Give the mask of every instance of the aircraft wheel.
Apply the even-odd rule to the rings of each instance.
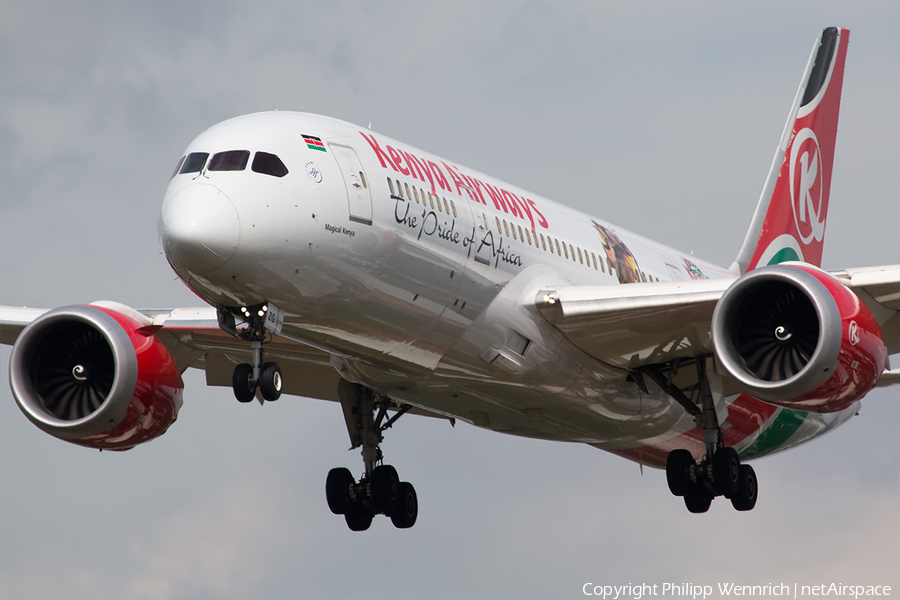
[[[399,494],[399,478],[396,470],[393,466],[387,465],[382,465],[373,469],[371,476],[371,491],[372,501],[378,509],[386,515],[390,515],[398,506]]]
[[[392,522],[396,528],[404,529],[412,527],[415,523],[417,519],[418,508],[417,497],[414,487],[409,482],[401,482],[398,487],[399,495],[399,502],[397,507],[390,515]]]
[[[354,503],[349,508],[345,514],[345,520],[349,528],[353,531],[366,531],[370,526],[373,519],[373,513],[366,507],[358,503]]]
[[[281,394],[283,385],[282,375],[279,365],[273,362],[267,362],[262,367],[260,374],[259,386],[263,397],[266,401],[273,401],[278,400]]]
[[[718,493],[730,498],[733,494],[737,492],[740,482],[739,476],[741,467],[739,458],[737,453],[732,447],[724,447],[718,449],[713,456],[712,465],[712,474],[714,487]]]
[[[326,481],[326,499],[330,510],[335,514],[346,514],[351,505],[350,492],[350,488],[355,482],[351,472],[345,468],[336,468],[329,471]]]
[[[689,476],[689,470],[691,466],[695,464],[693,457],[689,451],[685,449],[677,449],[670,452],[667,458],[666,470],[666,474],[668,486],[672,494],[676,496],[684,496],[690,489],[693,486]]]
[[[236,366],[233,373],[233,378],[232,382],[234,395],[239,402],[246,403],[252,401],[255,395],[256,387],[251,381],[253,371],[251,365],[244,363]]]
[[[739,485],[737,491],[732,495],[731,500],[733,507],[739,511],[748,511],[754,509],[758,495],[758,482],[754,471],[752,467],[748,465],[741,465],[739,475]]]
[[[712,499],[709,495],[702,491],[701,491],[684,494],[684,501],[687,508],[691,513],[704,513],[708,511],[711,505]]]

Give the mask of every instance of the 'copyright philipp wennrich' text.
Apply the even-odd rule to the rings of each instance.
[[[639,600],[646,597],[660,596],[689,598],[693,600],[735,596],[776,596],[795,599],[803,597],[851,597],[855,599],[862,597],[891,596],[891,586],[875,585],[850,585],[839,583],[831,583],[812,585],[791,584],[741,585],[733,583],[719,583],[715,586],[684,583],[610,585],[596,584],[588,582],[581,589],[586,596],[595,596],[608,600],[628,599]]]

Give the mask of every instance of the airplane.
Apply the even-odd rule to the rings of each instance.
[[[325,482],[326,503],[353,531],[366,531],[379,513],[403,530],[414,525],[419,511],[415,488],[386,463],[381,447],[386,432],[408,413],[531,438],[584,443],[647,466],[665,469],[668,488],[693,513],[706,513],[715,497],[726,497],[739,512],[753,509],[758,499],[758,478],[748,461],[812,440],[850,420],[873,387],[900,383],[900,371],[890,370],[889,355],[900,352],[900,264],[826,272],[820,269],[849,30],[829,27],[816,39],[747,234],[734,263],[726,269],[368,129],[324,116],[280,111],[246,115],[212,126],[191,142],[178,161],[163,199],[158,228],[164,255],[179,278],[206,306],[141,311],[109,300],[50,309],[0,307],[0,343],[11,345],[10,384],[18,406],[32,423],[51,436],[91,449],[123,451],[159,437],[175,422],[183,400],[183,371],[202,368],[210,386],[230,387],[238,402],[273,402],[284,394],[335,401],[341,406],[352,448],[361,450],[364,468],[358,478],[345,467],[331,470]]]

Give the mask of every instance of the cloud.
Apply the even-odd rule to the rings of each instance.
[[[48,307],[109,297],[138,307],[195,305],[199,302],[174,276],[159,251],[155,225],[168,176],[187,143],[209,125],[241,113],[278,108],[322,113],[356,122],[499,177],[700,256],[728,264],[741,243],[817,27],[828,22],[853,27],[825,256],[828,268],[896,262],[900,209],[894,184],[899,116],[890,99],[900,96],[896,56],[897,3],[627,4],[480,2],[434,3],[2,2],[0,20],[0,303]],[[895,390],[878,389],[864,401],[862,415],[823,439],[755,464],[761,481],[761,503],[751,514],[737,514],[721,498],[704,517],[687,514],[680,500],[667,494],[664,476],[588,447],[513,438],[467,426],[406,417],[388,432],[387,457],[420,493],[421,517],[414,529],[400,533],[381,517],[366,534],[353,534],[325,506],[322,489],[327,469],[344,464],[359,473],[359,452],[350,452],[338,406],[288,397],[271,406],[237,406],[227,389],[207,389],[201,373],[188,373],[183,414],[164,438],[121,455],[92,453],[43,436],[18,413],[7,386],[0,386],[0,596],[14,598],[349,597],[554,597],[579,594],[585,581],[711,581],[724,577],[760,584],[772,579],[896,581],[900,448]],[[0,378],[7,378],[8,348],[0,350]]]
[[[204,497],[191,499],[186,503],[144,522],[140,520],[130,524],[127,546],[139,568],[138,572],[128,577],[123,587],[123,597],[159,600],[196,593],[221,597],[246,595],[270,575],[271,563],[293,545],[307,543],[308,536],[302,521],[296,516],[303,513],[303,504],[281,475],[268,468],[242,465],[223,486]]]

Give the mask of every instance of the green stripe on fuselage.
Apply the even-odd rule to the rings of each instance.
[[[793,436],[804,422],[809,413],[805,411],[797,411],[781,408],[773,420],[763,430],[752,444],[739,452],[740,458],[744,460],[759,457],[776,451]]]

